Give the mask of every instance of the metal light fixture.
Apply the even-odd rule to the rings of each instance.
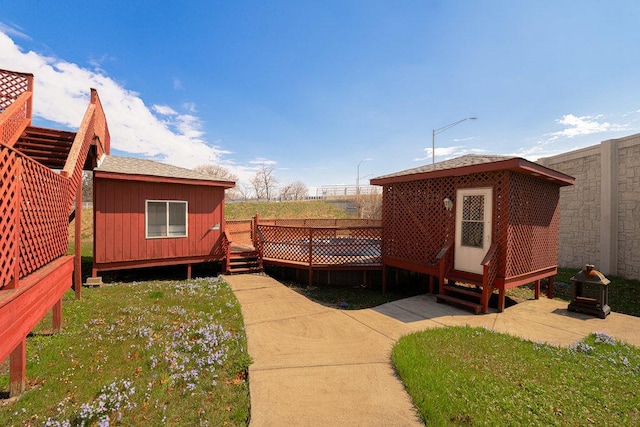
[[[443,203],[446,210],[451,211],[453,207],[453,201],[447,197],[443,200]]]
[[[432,132],[432,164],[435,163],[435,135],[436,135],[449,129],[467,120],[477,120],[477,117],[469,117],[462,119],[444,126],[440,128],[434,129]]]

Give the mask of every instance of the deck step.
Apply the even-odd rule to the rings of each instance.
[[[443,293],[448,295],[453,294],[463,295],[471,297],[480,299],[483,294],[479,291],[475,290],[472,288],[467,288],[458,286],[443,285]]]
[[[440,294],[436,296],[436,301],[439,303],[447,303],[456,306],[470,309],[476,314],[482,313],[482,305],[469,301],[455,297],[455,296]]]
[[[233,252],[230,256],[227,274],[242,274],[262,272],[263,271],[258,253],[254,251],[245,251],[243,252]]]

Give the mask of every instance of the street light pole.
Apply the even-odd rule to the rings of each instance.
[[[462,119],[444,126],[433,130],[432,133],[432,164],[436,163],[435,162],[435,137],[436,135],[445,131],[467,120],[477,120],[477,117],[469,117]]]

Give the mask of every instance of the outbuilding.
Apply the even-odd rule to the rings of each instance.
[[[553,277],[557,273],[559,212],[559,187],[575,184],[572,177],[518,157],[479,155],[467,155],[460,157],[371,179],[371,184],[383,186],[382,240],[383,285],[386,289],[387,267],[393,267],[430,275],[430,291],[434,291],[434,279],[438,279],[438,300],[472,308],[476,313],[487,312],[489,299],[494,290],[499,290],[498,309],[504,310],[506,289],[533,282],[538,297],[541,279]]]
[[[234,186],[235,182],[222,180],[191,170],[144,159],[110,156],[105,156],[94,172],[94,257],[92,274],[95,278],[100,271],[171,265],[186,265],[189,278],[192,264],[225,259],[226,254],[224,243],[224,190]]]

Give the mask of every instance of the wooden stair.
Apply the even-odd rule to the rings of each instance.
[[[466,278],[462,279],[451,277],[448,279],[448,283],[441,286],[440,292],[436,297],[436,301],[439,303],[446,303],[473,311],[476,314],[483,313],[483,307],[481,303],[482,294],[481,289],[482,283],[472,280]],[[456,281],[467,285],[471,285],[476,287],[475,289],[468,286],[453,285]]]
[[[75,132],[64,131],[39,127],[29,126],[25,130],[16,143],[14,147],[22,152],[26,155],[51,169],[62,170],[64,166],[76,136]]]
[[[262,264],[258,252],[256,251],[246,250],[248,251],[231,252],[226,274],[237,274],[258,273],[263,271]]]

